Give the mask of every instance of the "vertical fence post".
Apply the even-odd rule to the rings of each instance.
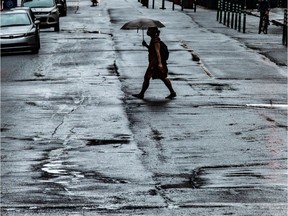
[[[173,0],[172,7],[173,12],[175,8],[175,0]]]
[[[284,15],[283,28],[282,43],[283,45],[287,46],[287,7],[284,11]]]
[[[220,17],[220,0],[218,0],[217,5],[217,13],[216,20],[219,21]]]
[[[243,33],[247,32],[246,31],[246,0],[245,0],[243,14]]]
[[[227,8],[228,12],[227,17],[227,27],[230,27],[230,15],[231,7],[230,0],[227,4]]]
[[[234,29],[237,30],[238,24],[238,11],[239,7],[238,9],[238,4],[235,4],[235,24]]]
[[[220,0],[220,23],[222,23],[222,19],[223,5],[223,0]]]
[[[185,10],[184,9],[184,0],[181,0],[181,11]]]
[[[238,30],[240,33],[241,29],[241,23],[242,9],[242,5],[240,4],[238,4],[238,10],[239,14],[238,21]]]
[[[141,0],[142,5],[148,8],[149,6],[149,0]]]
[[[162,0],[162,7],[159,9],[164,9],[162,10],[166,9],[165,6],[165,0]]]
[[[194,0],[194,12],[196,12],[196,8],[197,0]]]
[[[226,25],[227,11],[227,2],[228,1],[224,0],[224,17],[223,24]]]
[[[235,8],[235,4],[233,1],[231,11],[232,12],[231,21],[231,27],[233,30],[234,26],[234,18]]]

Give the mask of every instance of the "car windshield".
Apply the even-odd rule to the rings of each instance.
[[[13,13],[9,14],[1,14],[1,27],[16,26],[30,25],[31,24],[31,20],[29,18],[28,14],[24,13]]]
[[[23,2],[23,6],[28,7],[53,7],[55,4],[54,0],[24,0]]]

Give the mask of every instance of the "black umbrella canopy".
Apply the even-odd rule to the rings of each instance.
[[[142,29],[143,41],[144,39],[144,29],[146,29],[150,27],[154,27],[161,28],[166,26],[160,22],[160,21],[147,18],[140,18],[128,22],[124,24],[121,28],[123,30],[125,30]]]
[[[140,18],[128,22],[124,24],[124,25],[120,28],[124,30],[141,29],[146,29],[150,27],[156,27],[160,28],[165,27],[160,21],[146,18]]]

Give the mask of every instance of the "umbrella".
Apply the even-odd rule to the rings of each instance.
[[[165,27],[160,21],[146,18],[140,18],[128,22],[124,24],[121,28],[122,30],[141,29],[142,29],[143,39],[144,41],[144,29],[146,29],[150,27],[156,27],[160,28]]]

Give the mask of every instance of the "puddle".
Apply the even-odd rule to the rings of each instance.
[[[275,104],[269,103],[271,104],[246,104],[247,107],[251,107],[262,108],[269,108],[284,109],[288,109],[288,105],[286,104]]]
[[[163,139],[164,138],[161,133],[157,130],[156,129],[152,129],[152,138],[157,141],[159,141]]]
[[[90,140],[86,140],[88,141],[87,144],[89,146],[107,145],[114,144],[129,144],[130,142],[130,140],[114,139],[92,139]]]
[[[119,73],[117,64],[114,62],[112,65],[108,66],[108,71],[113,74],[116,74],[116,76],[120,76],[120,73]]]
[[[238,90],[232,87],[230,87],[232,86],[228,84],[216,83],[194,83],[190,85],[192,86],[191,87],[198,90],[199,92],[201,91],[212,90],[222,93],[220,92],[227,91],[236,91]]]
[[[44,82],[51,81],[55,82],[56,81],[65,81],[65,79],[61,79],[57,78],[58,79],[46,78],[34,78],[32,79],[27,79],[15,80],[12,81],[16,82],[32,82],[39,81]]]
[[[185,189],[183,188],[190,189],[199,189],[203,187],[205,185],[207,185],[207,180],[208,179],[204,178],[205,172],[201,169],[197,169],[192,171],[192,173],[184,173],[167,175],[163,174],[158,174],[157,178],[158,180],[164,182],[156,186],[160,189]],[[169,183],[165,184],[165,181],[169,181]]]
[[[106,183],[123,184],[125,184],[130,183],[130,182],[124,179],[118,178],[112,178],[104,175],[98,172],[92,171],[88,171],[90,172],[86,172],[82,173],[83,176],[88,179],[93,179],[99,182]]]
[[[82,32],[80,33],[91,34],[107,35],[108,35],[112,37],[113,37],[113,34],[111,33],[102,32],[97,30],[87,30],[83,28],[76,28],[72,30],[70,29],[61,29],[62,32],[74,33],[78,33]],[[97,38],[92,38],[95,39],[99,39]],[[76,38],[74,39],[78,39],[80,38]],[[85,39],[87,39],[86,37]]]
[[[9,130],[11,129],[7,128],[1,127],[1,132],[4,132]]]
[[[248,177],[260,179],[265,179],[265,178],[262,174],[258,173],[254,173],[250,170],[244,170],[241,172],[237,172],[237,171],[235,172],[227,173],[225,176],[229,178],[245,177]]]

